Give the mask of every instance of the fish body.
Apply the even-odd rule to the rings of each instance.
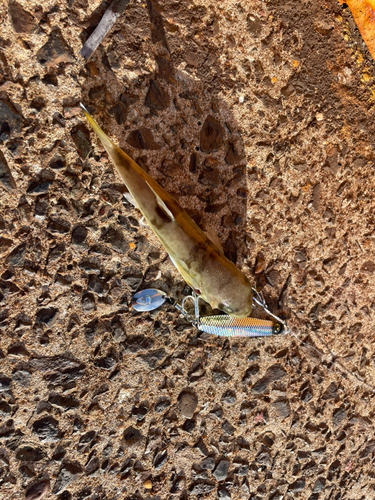
[[[234,317],[242,318],[247,316],[251,313],[252,305],[252,288],[246,276],[230,261],[226,258],[223,252],[199,227],[173,198],[134,161],[111,140],[103,131],[85,108],[81,105],[90,124],[102,143],[138,207],[188,285],[199,295],[214,308],[217,308]]]

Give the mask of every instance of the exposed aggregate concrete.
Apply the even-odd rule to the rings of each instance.
[[[2,1],[0,5],[0,267],[0,497],[12,499],[217,499],[375,499],[374,452],[374,256],[374,64],[346,7],[333,1],[259,0],[132,2],[86,65],[78,53],[109,5],[98,0]],[[137,313],[128,306],[134,291],[153,286],[180,300],[190,291],[149,229],[141,224],[138,211],[122,196],[127,192],[78,108],[82,100],[106,132],[181,203],[204,229],[215,228],[227,254],[263,293],[272,311],[288,320],[298,339],[291,335],[261,339],[223,339],[200,334],[168,306],[150,313]]]

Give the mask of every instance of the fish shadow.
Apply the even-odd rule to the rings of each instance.
[[[163,187],[173,196],[202,229],[210,234],[216,233],[223,247],[225,255],[240,268],[260,290],[267,282],[265,272],[254,273],[255,257],[252,251],[255,245],[248,230],[248,213],[249,205],[247,184],[258,178],[259,174],[253,158],[247,157],[241,131],[241,125],[231,109],[231,104],[220,96],[239,89],[233,80],[233,75],[222,73],[219,54],[204,53],[204,46],[199,46],[195,52],[187,48],[182,56],[176,54],[175,48],[170,46],[170,29],[161,8],[148,0],[147,4],[149,28],[151,35],[150,54],[136,52],[124,25],[120,26],[107,46],[101,46],[88,64],[87,85],[85,101],[105,131]],[[159,279],[156,272],[146,273],[138,287],[153,284],[167,291],[182,288],[167,277],[167,290],[165,288],[165,274]],[[147,72],[135,72],[123,70],[128,59],[134,58],[139,65],[145,65],[147,57],[153,59],[155,70]],[[135,11],[128,11],[127,24],[137,20],[138,12],[134,6]],[[220,82],[213,78],[213,74],[221,74]]]

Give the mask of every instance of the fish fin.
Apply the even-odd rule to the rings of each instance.
[[[116,150],[116,146],[113,142],[104,132],[101,128],[96,122],[90,114],[82,103],[80,103],[80,106],[94,131],[98,136],[102,143],[105,148],[110,156],[113,151]]]
[[[172,256],[168,254],[170,258],[170,259],[176,268],[178,269],[178,267],[176,263],[172,257],[170,257]]]
[[[180,272],[188,286],[190,286],[193,290],[194,288],[190,281],[189,276],[185,274],[182,268],[178,266],[176,262],[170,254],[168,254],[170,259],[178,271]]]
[[[159,206],[168,217],[173,221],[175,221],[175,218],[173,214],[170,210],[166,205],[165,203],[152,187],[147,181],[145,181],[154,194],[157,200]]]
[[[125,192],[123,196],[127,201],[129,203],[135,207],[139,209],[138,205],[135,199],[131,193],[129,192]]]
[[[224,255],[224,250],[221,243],[219,238],[215,230],[211,227],[209,227],[205,232],[206,235],[213,244],[215,245],[222,255]]]

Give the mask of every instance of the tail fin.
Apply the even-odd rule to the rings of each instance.
[[[112,141],[104,132],[101,128],[93,118],[82,103],[80,103],[80,106],[85,114],[87,119],[89,122],[94,131],[97,135],[105,148],[109,155],[115,148],[116,150],[116,146]]]

